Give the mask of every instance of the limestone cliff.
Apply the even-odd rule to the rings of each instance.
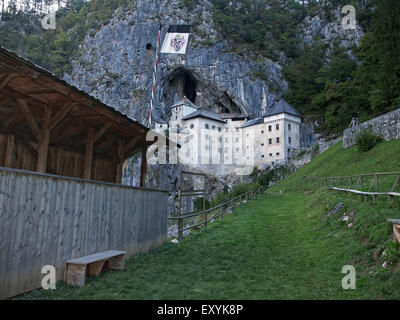
[[[79,88],[88,92],[106,103],[133,118],[147,124],[150,104],[151,86],[156,42],[159,25],[163,25],[161,39],[165,36],[169,24],[191,24],[192,28],[187,53],[182,64],[177,55],[161,54],[157,77],[154,117],[161,120],[168,120],[169,106],[185,95],[200,107],[214,111],[218,108],[227,108],[232,112],[239,111],[250,116],[259,116],[263,114],[280,99],[288,87],[282,73],[286,59],[283,52],[277,62],[250,53],[246,56],[240,55],[218,33],[213,21],[210,2],[206,0],[198,3],[193,10],[189,10],[177,0],[158,1],[154,0],[134,0],[129,8],[118,9],[109,23],[98,30],[87,35],[72,64],[72,72],[65,75],[65,79]],[[299,27],[299,35],[305,44],[317,37],[330,41],[337,39],[347,48],[358,42],[362,35],[362,30],[342,30],[340,26],[340,12],[336,11],[336,22],[329,22],[322,13],[313,17],[307,17]],[[164,165],[163,169],[150,167],[147,184],[171,190],[171,199],[175,198],[175,193],[179,168]],[[133,159],[124,171],[124,183],[137,185],[137,170]],[[308,146],[312,143],[312,131],[304,130],[302,138]],[[229,178],[228,181],[219,180],[218,189],[226,182],[230,184],[234,180]],[[260,70],[267,76],[262,79],[256,76]]]

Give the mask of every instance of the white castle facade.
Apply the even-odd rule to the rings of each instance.
[[[215,113],[201,109],[185,98],[170,107],[171,111],[170,119],[168,124],[155,122],[155,130],[162,133],[169,129],[169,139],[176,142],[181,146],[179,150],[179,161],[192,167],[222,175],[231,173],[242,174],[247,174],[255,167],[261,168],[274,162],[288,161],[293,151],[300,148],[300,126],[302,118],[298,112],[283,100],[280,101],[263,116],[255,119],[249,119],[241,114]]]

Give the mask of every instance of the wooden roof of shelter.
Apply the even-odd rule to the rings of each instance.
[[[93,157],[119,163],[129,157],[145,148],[154,142],[146,142],[146,134],[150,129],[103,103],[95,98],[60,79],[53,74],[43,69],[7,50],[0,47],[0,135],[13,135],[17,138],[25,141],[27,146],[37,142],[36,150],[39,158],[43,148],[54,146],[73,152],[84,154],[88,155],[88,144],[92,149]],[[38,166],[37,172],[46,172],[46,168]]]

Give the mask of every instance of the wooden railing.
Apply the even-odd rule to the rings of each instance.
[[[267,186],[262,186],[255,190],[244,193],[230,200],[211,208],[204,210],[196,211],[185,214],[178,216],[169,216],[168,219],[173,220],[178,220],[178,240],[182,239],[184,231],[199,227],[203,225],[206,229],[208,222],[209,222],[218,218],[222,221],[224,216],[225,215],[233,212],[233,209],[240,207],[249,200],[256,198],[258,194],[262,193],[266,190]],[[203,216],[203,220],[187,227],[183,227],[183,222],[185,219],[197,217],[199,216]]]
[[[396,192],[396,188],[400,190],[400,172],[384,172],[380,173],[361,174],[351,176],[333,177],[303,176],[304,182],[308,182],[309,185],[317,184],[318,185],[324,185],[327,189],[346,192],[363,195],[364,197],[371,196],[373,197],[374,202],[376,202],[378,196],[383,195],[387,196],[389,201],[393,201],[393,197],[400,197],[400,193]],[[393,181],[392,177],[394,177],[394,183]]]

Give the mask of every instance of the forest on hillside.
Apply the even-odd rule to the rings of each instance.
[[[229,42],[234,49],[252,51],[261,59],[268,58],[276,61],[283,52],[287,60],[284,67],[284,75],[289,84],[289,89],[283,97],[304,115],[306,120],[315,123],[318,131],[327,135],[340,133],[350,122],[353,117],[358,117],[362,121],[400,107],[400,10],[397,0],[241,0],[210,0],[214,22],[221,37]],[[9,0],[6,7],[3,0],[0,27],[0,46],[7,48],[62,77],[71,67],[70,63],[87,33],[92,36],[115,15],[123,15],[123,9],[130,9],[133,1],[125,0],[27,0],[23,1]],[[350,4],[356,7],[357,21],[365,33],[359,47],[353,48],[353,58],[338,43],[334,43],[328,56],[327,45],[320,38],[309,45],[302,44],[299,36],[298,25],[307,16],[313,16],[323,13],[328,20],[334,18],[333,11],[339,7]],[[45,14],[42,8],[53,4],[57,5],[57,28],[53,30],[43,30],[40,25],[40,20]],[[179,7],[191,10],[201,0],[179,0]],[[264,70],[254,70],[255,74],[263,79],[268,78],[268,74],[263,74]]]

